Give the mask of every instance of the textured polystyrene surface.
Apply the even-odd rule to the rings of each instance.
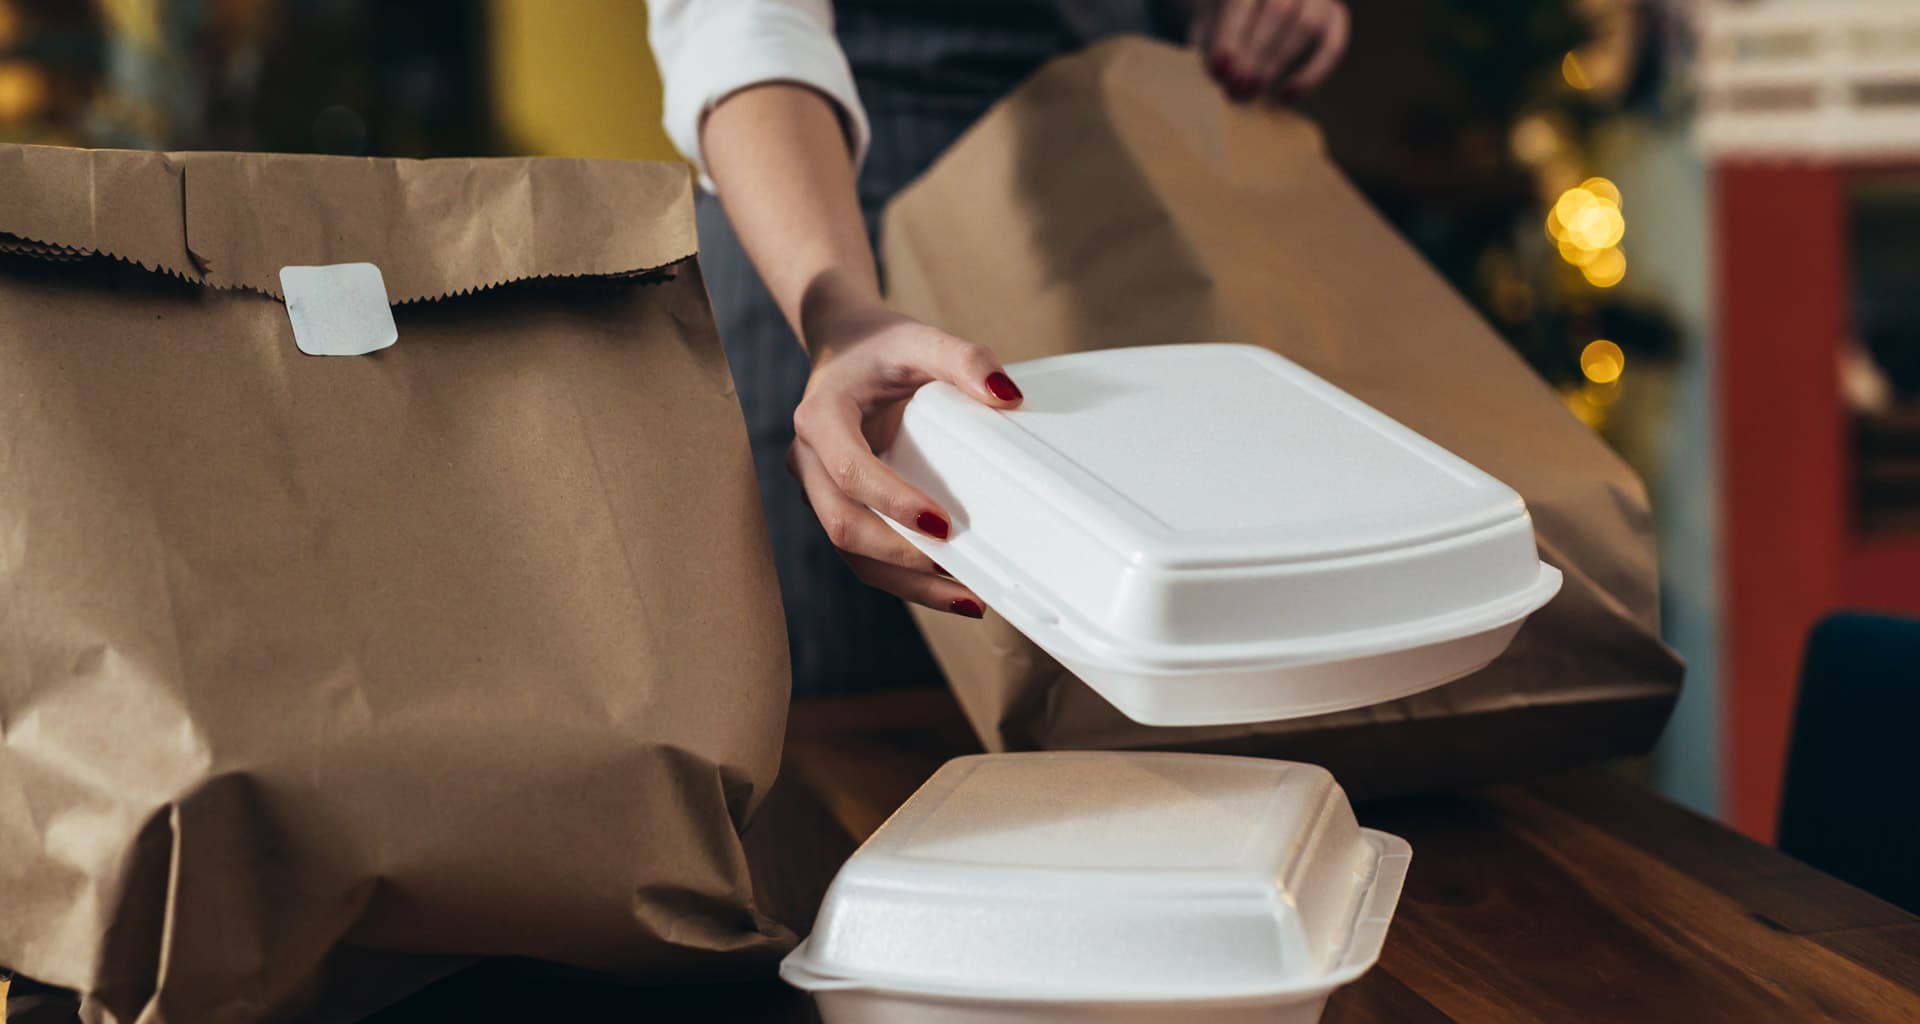
[[[1299,1002],[1347,981],[1372,964],[1408,859],[1404,842],[1358,827],[1346,799],[1326,771],[1315,766],[1256,759],[1159,753],[1057,752],[975,756],[948,763],[849,860],[829,891],[811,937],[782,967],[789,980],[813,990],[854,989],[1042,1002],[1206,1000]]]
[[[1157,724],[1266,720],[1376,703],[1454,678],[1495,656],[1520,622],[1558,591],[1559,573],[1539,561],[1529,517],[1517,493],[1484,473],[1272,352],[1247,346],[1187,345],[1079,353],[1011,366],[1027,397],[1016,411],[994,410],[941,383],[924,387],[910,403],[885,459],[953,514],[953,532],[945,544],[900,530],[1016,626],[1131,716]],[[1324,667],[1361,660],[1385,669],[1357,682]],[[1426,661],[1391,657],[1415,648],[1436,653]],[[1347,690],[1309,694],[1339,677]]]
[[[1024,409],[1003,421],[1053,455],[1085,472],[1061,476],[1054,500],[1089,516],[1112,512],[1133,531],[1138,554],[1172,562],[1216,542],[1230,561],[1334,557],[1347,552],[1407,544],[1514,515],[1517,498],[1497,482],[1409,434],[1381,429],[1372,410],[1328,390],[1315,393],[1305,376],[1262,349],[1228,346],[1181,346],[1123,350],[1035,362],[1017,367],[1028,394]]]
[[[823,1024],[1314,1024],[1319,1021],[1326,1001],[1325,995],[1294,1001],[1265,1000],[1226,1004],[1214,1002],[1172,1001],[1160,1003],[1086,1003],[1001,1000],[979,1001],[855,989],[815,993]]]
[[[1280,832],[1299,832],[1309,804],[1317,807],[1327,781],[1317,772],[1294,789],[1292,801],[1281,802],[1278,785],[1288,770],[1250,772],[1234,759],[1136,761],[1104,757],[978,759],[954,769],[965,775],[913,822],[879,838],[869,854],[976,867],[1163,870],[1259,870],[1272,860],[1271,837]]]

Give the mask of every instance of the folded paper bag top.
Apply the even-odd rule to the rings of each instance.
[[[1524,620],[1559,590],[1561,574],[1539,560],[1525,503],[1509,487],[1284,358],[1264,349],[1235,345],[1180,345],[1095,351],[1036,360],[1010,368],[1027,396],[1021,408],[1002,412],[972,401],[949,385],[929,385],[911,400],[885,460],[949,511],[955,530],[944,545],[900,529],[998,612],[1130,717],[1147,724],[1185,725],[1276,720],[1374,704],[1436,686],[1484,666],[1503,650]]]
[[[811,937],[782,963],[782,977],[816,995],[829,1022],[920,1019],[935,1004],[943,1021],[1172,1020],[1309,1022],[1317,1019],[1328,993],[1367,971],[1378,957],[1411,857],[1409,845],[1397,837],[1359,827],[1344,794],[1328,772],[1313,765],[1211,755],[1103,752],[1053,752],[967,756],[947,763],[852,856],[831,885]]]
[[[221,291],[243,290],[283,299],[280,269],[288,265],[325,265],[365,261],[378,265],[393,305],[448,299],[534,279],[629,277],[684,261],[698,249],[689,183],[682,167],[660,163],[546,158],[403,160],[212,152],[163,153],[8,145],[0,151],[0,236],[73,254],[100,254]]]

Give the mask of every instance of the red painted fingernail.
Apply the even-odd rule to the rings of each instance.
[[[920,531],[938,539],[946,540],[950,531],[949,523],[945,518],[931,511],[923,511],[916,517],[915,524]]]
[[[1213,77],[1223,82],[1231,79],[1232,71],[1227,57],[1224,52],[1215,52],[1211,57],[1208,64],[1209,70]]]
[[[984,609],[979,603],[971,599],[961,598],[951,602],[948,607],[952,613],[972,618],[979,619],[984,617]]]
[[[1010,378],[1003,372],[996,371],[986,378],[986,385],[989,391],[997,398],[1002,401],[1017,401],[1023,399],[1023,394]]]

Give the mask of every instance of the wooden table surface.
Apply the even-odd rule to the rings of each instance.
[[[1406,837],[1414,848],[1414,862],[1378,967],[1329,1001],[1326,1024],[1537,1021],[1542,1022],[1920,1022],[1920,919],[1596,768],[1542,780],[1359,806],[1362,823]],[[748,834],[749,852],[769,911],[804,933],[826,883],[845,856],[946,758],[978,749],[943,691],[823,701],[795,708],[782,779]],[[495,968],[468,972],[395,1008],[381,1019],[620,1019],[632,1021],[814,1021],[808,1001],[772,980],[650,990],[532,979]]]

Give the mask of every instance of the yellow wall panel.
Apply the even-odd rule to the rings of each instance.
[[[661,85],[647,42],[645,6],[640,0],[490,0],[490,39],[495,109],[509,145],[521,152],[542,155],[671,160],[679,157],[661,127]]]

